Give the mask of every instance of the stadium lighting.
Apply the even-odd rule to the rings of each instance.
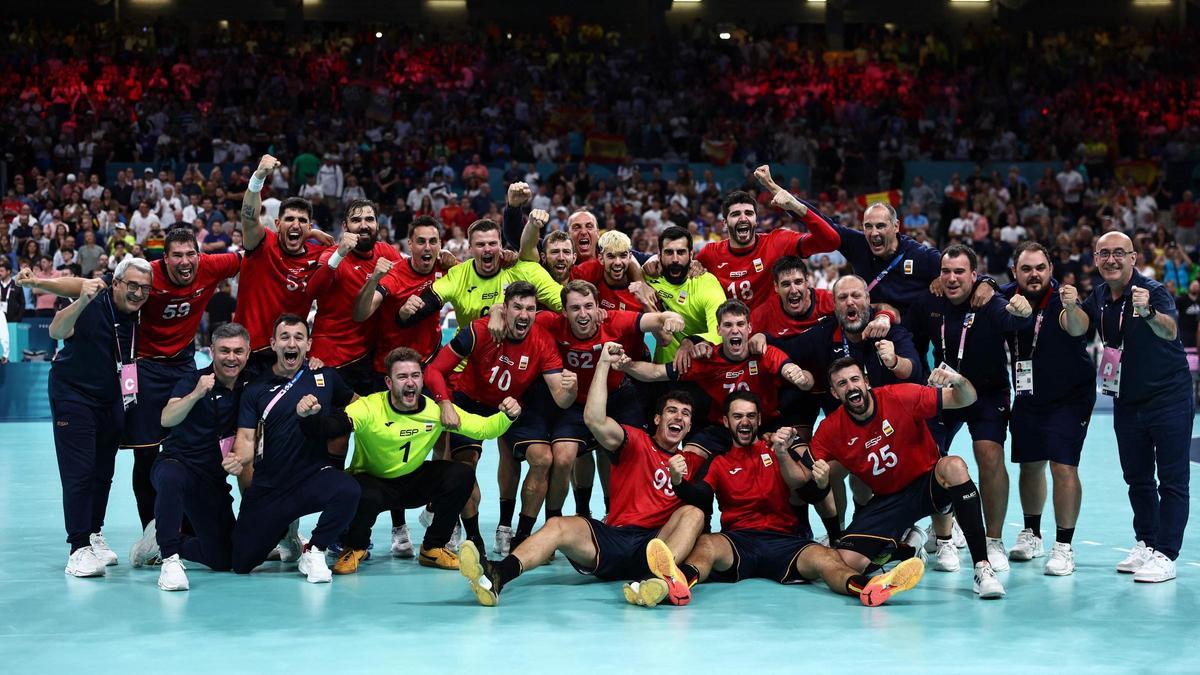
[[[991,0],[950,0],[951,5],[983,5],[990,4]]]
[[[673,0],[673,4],[699,4],[703,0]]]
[[[375,34],[375,38],[378,39],[382,38],[383,37],[383,33],[378,31]]]
[[[721,40],[727,40],[731,39],[731,33],[727,32],[722,32],[718,34],[718,36]]]
[[[1173,0],[1133,0],[1133,6],[1141,8],[1161,8],[1173,6]]]
[[[426,0],[426,5],[429,9],[436,10],[464,10],[468,7],[466,0]]]

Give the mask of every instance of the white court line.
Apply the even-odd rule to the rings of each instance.
[[[1113,549],[1114,550],[1122,552],[1127,553],[1131,552],[1131,549],[1118,547],[1112,547]]]
[[[1185,564],[1196,567],[1200,567],[1200,563],[1194,562],[1190,562]]]
[[[1024,524],[1023,523],[1013,522],[1009,522],[1006,524],[1012,527],[1024,528]]]
[[[1097,546],[1102,546],[1103,544],[1102,542],[1098,542],[1089,540],[1081,540],[1080,543],[1088,545]]]

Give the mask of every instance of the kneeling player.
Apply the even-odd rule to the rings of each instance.
[[[750,578],[768,578],[787,585],[822,578],[834,593],[858,596],[863,605],[878,606],[897,594],[915,586],[923,574],[924,564],[912,557],[886,573],[870,579],[846,565],[837,552],[814,542],[808,525],[800,520],[789,501],[791,492],[807,483],[808,472],[789,449],[795,430],[787,426],[775,433],[771,446],[758,438],[760,415],[758,397],[747,391],[735,391],[724,399],[724,423],[732,435],[733,444],[729,451],[714,457],[702,480],[685,480],[689,471],[679,455],[670,460],[672,485],[683,500],[705,509],[715,496],[721,511],[721,533],[702,535],[685,563],[680,567],[689,584],[711,580],[731,583]],[[651,568],[657,577],[627,587],[626,599],[635,604],[653,606],[658,598],[667,597],[667,570]]]
[[[849,356],[835,361],[829,368],[830,391],[843,405],[823,420],[812,441],[812,480],[800,493],[809,502],[821,501],[828,492],[830,472],[841,466],[864,482],[875,496],[859,509],[836,546],[843,559],[853,569],[864,570],[874,561],[882,561],[912,523],[928,515],[953,513],[963,529],[974,565],[974,591],[984,598],[1000,598],[1005,592],[988,559],[979,493],[961,457],[942,457],[924,421],[948,409],[963,409],[976,401],[976,390],[963,375],[939,367],[930,374],[929,387],[905,383],[871,389],[862,364]]]
[[[650,574],[649,555],[665,555],[667,559],[654,567],[667,570],[666,590],[682,605],[691,594],[673,559],[688,555],[706,519],[700,509],[681,503],[670,484],[668,461],[680,451],[680,443],[691,427],[692,402],[685,392],[671,391],[659,401],[653,437],[634,427],[623,426],[607,415],[608,375],[613,359],[624,357],[620,346],[610,342],[602,347],[583,413],[589,430],[612,459],[613,504],[605,522],[577,516],[552,518],[545,526],[496,564],[484,559],[472,541],[464,542],[460,557],[461,573],[467,578],[478,601],[485,606],[496,606],[500,590],[523,572],[547,562],[555,550],[561,551],[578,571],[606,581],[642,579]],[[698,456],[688,454],[693,470],[699,466]]]
[[[386,510],[412,508],[431,503],[434,515],[420,550],[419,563],[423,566],[454,570],[459,568],[457,556],[446,546],[458,516],[469,499],[474,485],[474,472],[468,464],[443,460],[425,461],[443,432],[439,407],[421,393],[424,385],[421,355],[411,348],[392,349],[385,361],[387,391],[360,398],[341,411],[305,417],[300,426],[309,437],[334,438],[354,432],[355,450],[348,470],[358,482],[362,492],[355,515],[343,540],[345,547],[333,569],[334,574],[356,573],[359,563],[367,557],[371,530],[379,513]],[[500,412],[486,418],[455,408],[460,422],[458,433],[477,440],[495,438],[506,432],[521,410],[516,401],[509,396],[499,403]],[[313,398],[308,404],[320,414],[320,407]]]

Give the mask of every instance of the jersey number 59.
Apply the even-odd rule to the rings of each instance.
[[[167,319],[181,318],[187,316],[190,312],[191,307],[190,302],[170,303],[164,308],[162,318]]]

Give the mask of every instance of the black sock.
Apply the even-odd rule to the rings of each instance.
[[[980,497],[978,488],[971,479],[964,483],[947,488],[947,492],[952,496],[955,517],[966,538],[973,564],[987,561],[986,538]]]
[[[562,508],[558,509],[546,509],[546,516],[547,520],[554,517],[562,517]]]
[[[869,578],[866,576],[861,574],[857,574],[849,577],[846,582],[846,590],[848,595],[859,595],[869,582]]]
[[[532,532],[532,530],[536,522],[536,516],[528,516],[524,514],[519,514],[518,519],[518,524],[514,535],[517,537],[527,538]]]
[[[1032,530],[1035,537],[1040,538],[1042,537],[1040,526],[1041,520],[1041,514],[1024,514],[1024,525],[1025,529]]]
[[[499,525],[511,528],[513,516],[515,512],[516,504],[516,500],[512,499],[500,498],[499,502],[500,508],[500,516]]]
[[[584,488],[574,488],[574,496],[577,516],[590,513],[590,504],[593,488],[588,487]]]
[[[607,514],[610,510],[610,498],[606,495],[603,500],[604,501],[605,511],[606,516]]]
[[[514,555],[510,554],[503,559],[492,564],[493,569],[496,575],[494,581],[497,587],[495,592],[499,593],[500,589],[506,584],[521,575],[523,571],[523,567],[521,561]]]
[[[1056,530],[1056,542],[1071,545],[1075,531],[1075,527],[1067,528],[1058,527]]]
[[[689,587],[694,585],[698,582],[700,575],[699,570],[693,565],[688,563],[679,564],[679,568],[684,575],[688,583]]]
[[[841,521],[836,515],[829,517],[822,517],[822,521],[826,530],[831,547],[842,535]]]
[[[917,553],[915,548],[906,543],[898,543],[888,562],[900,562],[915,557]]]
[[[464,534],[466,538],[472,540],[478,544],[482,539],[479,528],[479,517],[477,513],[475,516],[469,517],[464,516],[461,518]],[[483,552],[482,547],[479,551]]]
[[[392,509],[391,511],[392,527],[400,527],[406,524],[405,510],[401,508],[399,509]]]

